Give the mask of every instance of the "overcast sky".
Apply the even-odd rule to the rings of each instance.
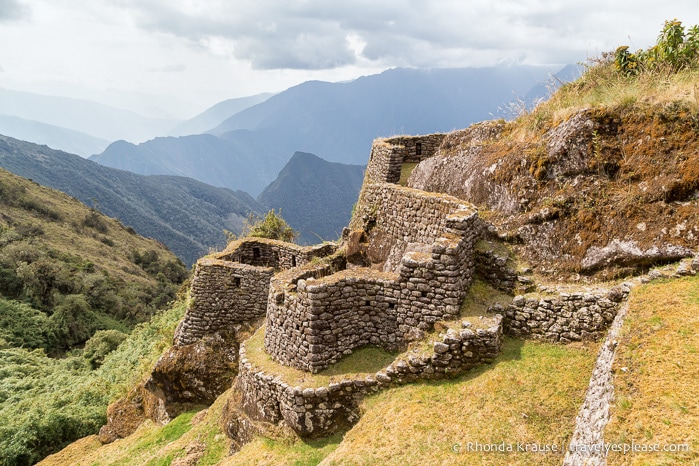
[[[347,0],[0,0],[0,87],[47,94],[89,98],[127,107],[152,100],[139,94],[161,96],[160,106],[178,110],[182,118],[224,99],[281,90],[310,79],[338,81],[375,73],[391,67],[461,67],[506,64],[543,64],[555,66],[583,61],[624,44],[636,49],[652,45],[665,19],[679,18],[687,26],[699,23],[699,2],[689,0]]]

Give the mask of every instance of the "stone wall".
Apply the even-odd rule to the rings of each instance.
[[[435,155],[440,147],[447,134],[441,133],[413,136],[400,136],[383,139],[385,143],[395,147],[397,152],[402,156],[402,163],[418,163]]]
[[[435,155],[447,134],[432,134],[420,136],[403,136],[385,139],[378,139],[374,141],[365,177],[369,183],[395,183],[399,181],[403,163],[417,163]]]
[[[366,345],[380,346],[388,350],[395,350],[404,346],[407,338],[414,330],[430,330],[436,321],[456,318],[472,278],[474,267],[473,250],[480,233],[477,223],[477,212],[473,207],[448,196],[435,195],[393,185],[382,184],[367,186],[359,212],[370,211],[377,231],[382,231],[381,243],[390,253],[383,272],[366,268],[356,268],[302,281],[291,271],[272,278],[270,297],[267,306],[267,324],[265,336],[265,349],[277,362],[316,373],[357,348]]]
[[[563,292],[556,296],[516,296],[504,312],[504,322],[505,332],[515,336],[531,337],[554,342],[567,343],[574,341],[593,340],[602,337],[613,321],[619,309],[621,302],[626,299],[630,290],[625,284],[611,289],[598,289],[585,292],[579,291],[568,293]],[[492,312],[502,312],[501,308],[495,307]]]
[[[231,243],[223,252],[211,257],[202,258],[197,262],[190,289],[190,303],[184,318],[179,325],[175,333],[174,344],[180,346],[193,343],[208,335],[232,329],[235,325],[260,319],[266,314],[270,280],[275,271],[289,269],[309,263],[316,257],[321,257],[334,253],[338,246],[331,243],[308,247],[300,246],[280,241],[261,238],[246,238]]]
[[[217,259],[203,258],[197,262],[190,289],[190,304],[183,319],[178,326],[174,338],[174,344],[178,346],[192,344],[206,335],[231,329],[236,325],[264,317],[269,289],[269,282],[275,270],[270,267],[259,267]]]
[[[369,249],[370,261],[375,264],[381,262],[384,271],[396,272],[404,253],[416,244],[430,245],[438,238],[446,234],[464,235],[466,230],[480,234],[480,230],[477,224],[477,211],[474,206],[451,196],[434,193],[429,193],[388,183],[364,185],[349,227],[354,230],[363,230],[367,232],[371,245]]]
[[[223,260],[242,263],[256,266],[271,267],[284,270],[303,265],[311,261],[315,257],[324,257],[333,253],[337,247],[334,243],[330,243],[313,246],[301,246],[281,241],[262,238],[245,238],[231,243],[222,253],[216,254],[216,258]]]
[[[304,437],[318,437],[325,436],[340,428],[351,425],[359,419],[359,404],[363,397],[388,387],[423,380],[439,379],[456,375],[483,363],[489,363],[500,353],[502,342],[501,316],[495,316],[488,328],[472,330],[470,322],[463,322],[461,330],[450,330],[431,345],[432,349],[422,354],[410,354],[404,359],[398,359],[384,369],[365,377],[357,379],[346,379],[321,386],[292,386],[278,376],[266,373],[254,365],[247,355],[245,344],[241,345],[238,384],[243,396],[242,406],[244,411],[255,420],[277,423],[283,419],[291,428]]]

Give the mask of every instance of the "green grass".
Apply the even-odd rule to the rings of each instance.
[[[594,344],[564,346],[506,338],[504,353],[492,364],[479,367],[460,377],[452,380],[408,385],[390,389],[365,399],[362,417],[358,424],[341,438],[337,436],[318,442],[275,440],[259,437],[222,463],[226,465],[259,464],[398,465],[413,464],[560,464],[563,455],[526,453],[454,453],[451,448],[457,443],[465,446],[468,441],[485,443],[506,442],[565,443],[571,435],[576,414],[585,392],[598,347]]]
[[[630,298],[628,312],[619,341],[618,351],[614,365],[614,381],[616,402],[613,406],[611,420],[605,432],[605,442],[670,445],[668,444],[689,444],[690,452],[639,453],[623,456],[613,453],[609,460],[626,464],[695,464],[699,459],[699,434],[696,427],[699,423],[699,387],[697,383],[699,362],[699,277],[677,280],[660,280],[635,289]]]
[[[237,453],[222,462],[220,466],[247,465],[271,465],[315,466],[319,464],[341,444],[342,436],[338,434],[321,440],[311,440],[305,441],[300,439],[288,440],[277,440],[265,437],[258,437],[244,447]]]
[[[472,285],[460,308],[460,313],[461,317],[476,317],[485,315],[488,308],[496,304],[501,304],[505,307],[512,302],[512,296],[493,287],[480,279],[476,279]],[[475,320],[473,323],[476,324]]]
[[[221,429],[222,410],[227,401],[228,391],[221,396],[205,411],[183,413],[164,427],[147,420],[128,438],[105,445],[101,445],[95,436],[84,438],[72,444],[62,451],[44,460],[41,466],[57,466],[62,465],[79,466],[110,466],[140,464],[149,465],[169,465],[174,459],[186,457],[189,446],[200,444],[204,448],[196,464],[200,466],[208,466],[218,464],[227,456],[231,443]]]
[[[402,186],[407,186],[407,182],[412,172],[419,163],[403,163],[401,168],[401,172],[400,177],[398,184]]]
[[[152,429],[148,434],[143,436],[136,442],[132,446],[129,450],[128,456],[123,457],[119,460],[109,463],[112,466],[128,466],[133,464],[164,465],[169,465],[175,455],[172,453],[160,458],[149,459],[151,452],[159,450],[166,445],[179,439],[192,428],[191,421],[196,412],[187,412],[182,414],[166,425],[161,428]]]

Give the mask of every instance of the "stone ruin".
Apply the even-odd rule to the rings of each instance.
[[[489,251],[478,253],[476,245],[486,230],[474,205],[449,195],[421,191],[399,185],[406,164],[416,164],[437,154],[445,134],[381,139],[374,142],[363,185],[350,225],[345,230],[340,244],[330,243],[309,247],[260,238],[245,238],[231,243],[223,252],[198,260],[192,281],[189,307],[173,338],[175,346],[188,345],[238,324],[264,319],[264,351],[277,363],[312,373],[320,372],[360,347],[371,345],[391,351],[404,351],[410,341],[420,340],[440,322],[460,320],[460,307],[477,272],[494,278],[494,286],[511,291],[517,275]],[[593,293],[535,300],[518,297],[507,307],[498,307],[489,327],[472,330],[470,322],[464,320],[433,342],[431,354],[398,361],[371,377],[322,387],[291,387],[279,377],[263,372],[246,354],[245,344],[241,344],[237,384],[241,389],[244,415],[258,421],[277,422],[283,419],[298,433],[309,436],[325,435],[338,426],[356,419],[359,398],[388,385],[459,373],[481,363],[492,361],[500,351],[503,328],[513,334],[564,342],[597,337],[611,322],[626,292],[603,290]]]

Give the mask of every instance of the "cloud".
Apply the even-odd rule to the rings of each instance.
[[[22,19],[28,16],[30,12],[29,8],[21,3],[17,0],[0,0],[0,22]]]
[[[566,1],[546,0],[443,0],[439,2],[412,0],[361,0],[338,2],[323,0],[240,0],[234,3],[223,0],[200,2],[189,0],[111,0],[130,13],[139,27],[186,38],[197,46],[207,48],[213,55],[225,53],[258,69],[331,69],[362,62],[390,66],[440,67],[489,65],[506,61],[523,61],[533,63],[567,63],[583,58],[587,54],[612,49],[637,31],[650,26],[652,34],[659,30],[662,21],[680,13],[693,11],[695,0],[680,0],[673,5],[673,11],[654,0],[570,0]]]
[[[181,63],[179,64],[164,65],[162,66],[149,68],[149,71],[159,72],[166,73],[177,73],[185,71],[188,67],[184,64]]]

